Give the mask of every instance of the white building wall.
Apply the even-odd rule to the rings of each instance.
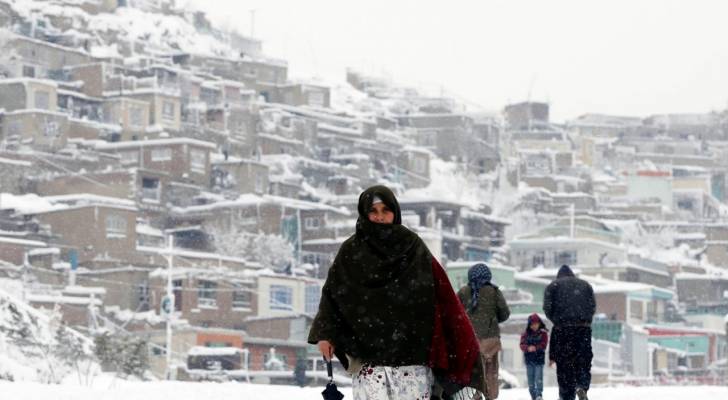
[[[650,176],[633,176],[627,176],[627,199],[635,201],[653,198],[659,199],[662,204],[671,208],[673,201],[672,178],[663,176],[656,177]]]

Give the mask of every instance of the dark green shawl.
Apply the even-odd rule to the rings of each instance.
[[[355,234],[343,243],[335,259],[323,288],[319,309],[309,334],[308,343],[316,344],[320,340],[329,340],[335,346],[337,357],[345,363],[344,353],[359,359],[364,363],[384,366],[427,365],[432,336],[434,313],[434,287],[432,271],[432,256],[423,241],[413,232],[401,225],[401,211],[394,195],[387,187],[375,186],[362,193],[359,200],[359,215]],[[395,213],[394,224],[388,225],[371,223],[367,217],[375,194]]]

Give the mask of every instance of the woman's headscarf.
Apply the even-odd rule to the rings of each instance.
[[[484,263],[478,263],[471,267],[468,272],[468,284],[471,290],[471,298],[468,304],[468,311],[472,312],[476,310],[478,305],[480,289],[485,286],[491,284],[492,274],[488,266]]]

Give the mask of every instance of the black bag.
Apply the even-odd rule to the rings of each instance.
[[[333,369],[331,361],[326,361],[329,380],[324,391],[322,392],[323,400],[342,400],[345,396],[340,392],[339,392],[333,380]]]

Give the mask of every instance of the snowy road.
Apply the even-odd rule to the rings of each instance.
[[[0,392],[2,399],[25,400],[167,400],[306,400],[321,400],[320,388],[298,388],[294,387],[227,383],[223,384],[207,383],[162,382],[158,383],[134,383],[117,381],[111,388],[108,384],[98,384],[93,388],[65,385],[45,385],[30,383],[0,383]],[[670,400],[681,400],[690,399],[699,400],[728,399],[728,387],[644,387],[642,388],[615,388],[595,389],[590,392],[590,399],[595,400],[645,400],[649,399]],[[502,390],[499,400],[530,400],[526,389]],[[558,396],[555,388],[546,388],[545,400],[556,400]],[[351,399],[350,389],[344,389],[345,399]]]

